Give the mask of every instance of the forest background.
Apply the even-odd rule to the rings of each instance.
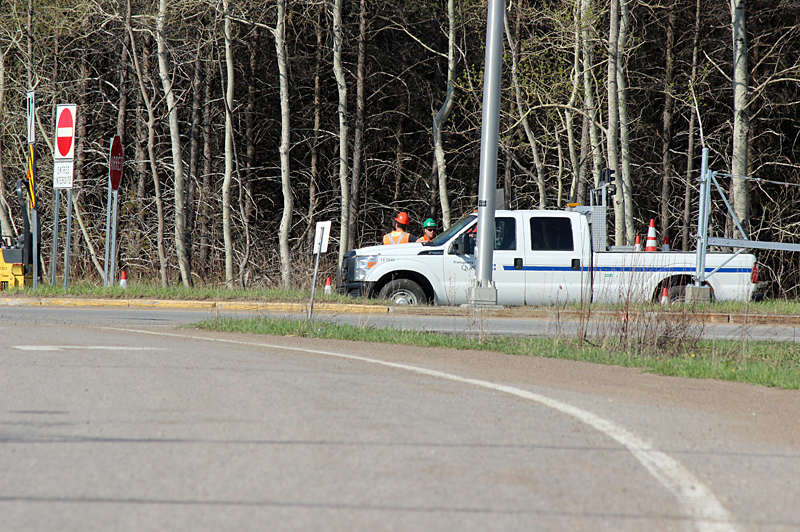
[[[41,219],[44,278],[49,278],[54,209],[52,148],[56,104],[78,104],[70,279],[102,279],[106,224],[109,138],[121,134],[125,153],[116,257],[129,278],[170,283],[293,287],[310,285],[315,222],[334,219],[333,241],[339,260],[346,249],[378,243],[399,210],[410,213],[414,233],[429,216],[445,227],[476,207],[487,3],[480,0],[399,1],[359,0],[253,2],[248,0],[4,0],[0,5],[0,221],[3,235],[17,235],[22,226],[15,188],[27,167],[26,91],[36,90],[39,215]],[[752,239],[800,243],[800,6],[796,0],[516,0],[506,5],[498,181],[508,208],[562,208],[570,201],[586,203],[604,168],[615,169],[613,244],[630,245],[652,217],[674,249],[694,250],[701,147],[709,148],[711,162]],[[757,254],[772,297],[795,298],[800,294],[800,253],[767,251]],[[715,195],[711,232],[732,236],[734,224]],[[62,193],[58,240],[64,249],[66,200]],[[322,269],[335,275],[337,255],[330,253]]]

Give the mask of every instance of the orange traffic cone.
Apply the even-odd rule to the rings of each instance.
[[[635,240],[634,248],[634,252],[642,252],[641,239],[640,235],[636,235]]]
[[[125,289],[127,288],[127,279],[126,272],[123,270],[121,273],[119,284],[120,288]]]
[[[327,277],[325,286],[324,290],[324,294],[329,295],[332,293],[331,277]]]
[[[667,235],[665,235],[662,247],[662,252],[668,252],[670,251],[669,244],[669,239]]]
[[[661,299],[660,301],[661,305],[668,305],[670,301],[669,295],[667,287],[663,287],[662,292]]]
[[[653,252],[657,251],[656,230],[655,231],[654,219],[651,219],[648,230],[646,243],[645,248],[645,252]]]

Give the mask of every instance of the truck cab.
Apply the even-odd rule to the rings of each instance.
[[[498,210],[495,214],[495,231],[492,276],[498,291],[498,305],[547,305],[578,301],[588,294],[590,282],[591,239],[585,217],[576,212],[548,211],[514,211]],[[348,294],[382,297],[397,303],[420,304],[430,302],[442,305],[458,305],[466,303],[468,289],[475,277],[475,237],[477,230],[477,215],[468,215],[430,242],[367,247],[348,252],[344,258],[341,290]]]

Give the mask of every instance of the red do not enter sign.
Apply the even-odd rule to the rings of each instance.
[[[56,149],[54,155],[56,159],[74,159],[75,140],[76,105],[57,105],[56,132]]]
[[[122,178],[123,158],[123,152],[120,135],[115,135],[111,140],[111,145],[109,163],[109,175],[111,187],[114,191],[118,190]]]

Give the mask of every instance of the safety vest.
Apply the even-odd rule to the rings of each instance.
[[[397,244],[404,243],[408,243],[409,241],[410,234],[406,232],[397,231],[393,231],[383,236],[383,245]]]
[[[427,242],[431,240],[432,239],[429,239],[424,235],[418,239],[418,242]]]

